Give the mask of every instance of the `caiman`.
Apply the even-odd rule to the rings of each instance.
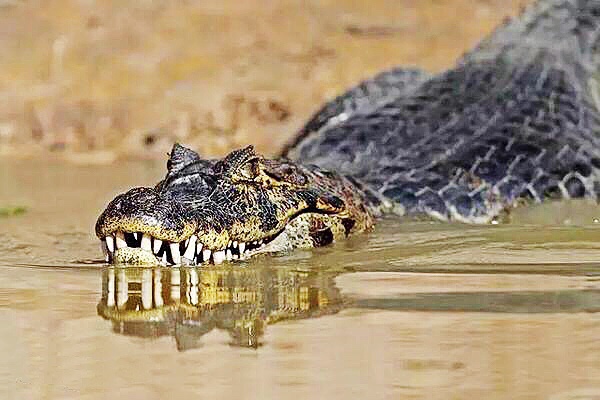
[[[234,151],[221,160],[205,160],[195,152],[176,143],[169,156],[166,177],[155,186],[134,188],[111,201],[95,225],[108,263],[191,265],[246,259],[258,254],[325,245],[373,228],[375,218],[387,213],[428,216],[439,220],[489,224],[516,204],[554,199],[583,198],[597,199],[600,192],[600,102],[595,79],[600,51],[600,0],[540,0],[524,9],[520,16],[508,20],[472,50],[461,57],[453,68],[434,76],[415,69],[395,68],[365,81],[324,105],[308,122],[277,159],[264,158],[250,147]]]

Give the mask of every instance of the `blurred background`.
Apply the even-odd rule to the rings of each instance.
[[[267,155],[274,155],[320,105],[343,90],[384,69],[399,65],[416,66],[432,71],[441,71],[508,16],[516,14],[526,0],[311,0],[307,1],[169,0],[157,1],[83,0],[0,0],[0,155],[13,157],[48,156],[83,163],[107,163],[123,157],[163,157],[175,141],[187,144],[206,156],[220,156],[231,149],[251,143]]]

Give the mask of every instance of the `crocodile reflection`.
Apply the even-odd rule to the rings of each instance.
[[[153,338],[169,335],[175,338],[178,350],[187,350],[202,346],[202,336],[214,329],[221,329],[229,332],[232,345],[255,348],[260,346],[265,326],[281,320],[309,318],[337,312],[341,307],[341,296],[333,281],[335,274],[330,272],[278,268],[129,268],[109,267],[103,271],[102,297],[97,307],[99,316],[112,321],[113,331],[126,335]]]

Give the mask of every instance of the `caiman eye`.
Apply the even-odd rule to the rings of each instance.
[[[239,168],[238,172],[243,179],[249,180],[253,180],[258,176],[259,172],[259,168],[257,160],[251,160],[243,165]]]

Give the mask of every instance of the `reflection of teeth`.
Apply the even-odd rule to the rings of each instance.
[[[145,234],[143,234],[141,241],[141,248],[147,251],[152,251],[151,237],[149,235]]]
[[[170,246],[171,254],[174,264],[176,265],[180,264],[180,259],[181,257],[179,249],[179,244],[177,243],[171,243]]]
[[[104,256],[106,262],[109,262],[109,252],[108,250],[106,241],[101,241],[101,249]]]
[[[116,237],[116,248],[118,249],[127,247],[127,244],[125,240],[124,233],[122,232],[117,232]]]
[[[114,237],[111,235],[105,237],[106,241],[107,247],[110,252],[114,252],[115,251],[114,242]]]
[[[223,251],[217,251],[213,253],[213,260],[215,264],[218,264],[222,263],[225,258],[225,252]]]
[[[153,251],[155,254],[158,253],[162,245],[162,240],[156,239],[155,237],[153,245]]]

